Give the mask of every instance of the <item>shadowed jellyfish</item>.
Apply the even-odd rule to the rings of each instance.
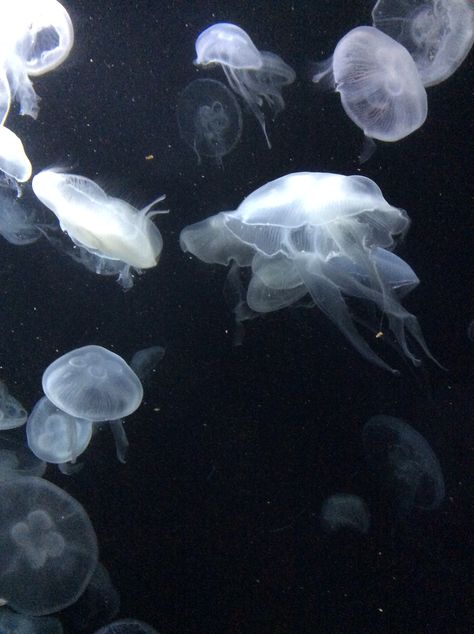
[[[0,481],[11,478],[26,476],[43,476],[46,470],[46,463],[38,458],[25,446],[23,441],[12,435],[5,434],[0,434]]]
[[[116,621],[98,630],[95,634],[159,634],[156,630],[144,622],[133,619],[125,619]]]
[[[165,348],[158,346],[153,346],[137,351],[133,356],[130,362],[130,366],[143,384],[150,379],[158,364],[163,358],[165,354]]]
[[[341,102],[347,115],[364,133],[366,137],[391,142],[400,140],[416,130],[424,123],[427,115],[427,97],[415,64],[407,50],[397,42],[384,33],[372,27],[357,27],[345,35],[336,46],[333,57],[318,66],[318,70],[312,78],[315,83],[322,82],[322,86],[330,86],[340,93]]]
[[[22,426],[26,422],[28,414],[25,409],[17,399],[10,394],[6,385],[0,381],[0,430],[6,430],[16,428]]]
[[[328,532],[336,532],[340,530],[350,530],[364,534],[368,532],[370,524],[370,514],[366,503],[358,496],[350,494],[334,494],[327,498],[324,502],[322,506],[320,519],[322,528]]]
[[[163,246],[161,234],[151,219],[155,215],[168,212],[161,210],[152,210],[153,206],[164,199],[164,195],[159,197],[143,209],[139,210],[123,200],[109,196],[96,183],[85,177],[62,173],[55,170],[45,170],[34,176],[32,183],[34,194],[58,217],[62,231],[67,232],[72,241],[78,246],[101,258],[120,261],[127,266],[138,270],[154,267],[158,262]]]
[[[35,242],[42,236],[42,232],[38,227],[42,225],[38,221],[36,210],[29,208],[12,195],[11,191],[0,189],[0,234],[10,243],[16,245],[27,245]]]
[[[471,0],[408,0],[378,0],[372,12],[373,25],[404,46],[412,56],[418,69],[422,83],[426,87],[440,83],[452,75],[465,59],[474,42],[474,6]]]
[[[240,106],[235,98],[225,85],[220,82],[210,79],[197,79],[189,84],[180,96],[178,103],[177,112],[178,121],[181,137],[195,152],[200,164],[201,156],[212,157],[218,165],[222,165],[222,157],[232,151],[240,140],[242,128],[242,116]]]
[[[65,354],[50,364],[43,373],[42,384],[44,393],[55,406],[74,417],[96,422],[105,421],[114,421],[133,413],[139,406],[143,397],[143,388],[137,376],[120,356],[100,346],[88,345]]]
[[[445,496],[444,479],[438,459],[425,439],[409,424],[395,417],[380,415],[369,419],[363,428],[363,442],[365,456],[368,464],[375,472],[381,484],[393,498],[393,505],[399,517],[406,518],[416,509],[433,510],[440,506]]]
[[[195,46],[197,56],[194,63],[200,66],[219,64],[222,68],[232,90],[241,96],[256,118],[262,128],[268,147],[272,148],[267,134],[264,113],[261,109],[265,101],[272,111],[273,119],[284,109],[285,105],[282,95],[282,88],[294,82],[296,76],[294,71],[280,57],[273,53],[265,51],[259,51],[245,31],[236,25],[228,23],[218,23],[209,27],[198,36]]]
[[[30,162],[25,152],[21,139],[13,132],[4,126],[0,126],[0,171],[19,182],[26,182],[31,177],[32,167]]]
[[[35,617],[18,614],[4,607],[0,609],[0,631],[4,634],[63,634],[63,629],[59,620],[54,617]]]
[[[0,598],[19,613],[36,616],[49,614],[60,610],[75,602],[85,589],[96,567],[98,552],[95,532],[85,511],[77,501],[58,487],[40,478],[24,477],[0,481]]]
[[[184,228],[180,237],[181,247],[205,262],[226,265],[233,261],[242,267],[251,267],[252,276],[248,286],[246,300],[251,311],[263,313],[283,308],[295,303],[309,293],[313,301],[339,328],[356,349],[367,359],[383,368],[394,371],[379,358],[357,331],[344,296],[370,301],[387,317],[389,328],[406,356],[417,366],[420,362],[408,347],[407,334],[411,336],[431,359],[416,317],[403,308],[399,300],[420,282],[412,269],[391,251],[395,246],[395,237],[407,231],[410,222],[406,212],[389,204],[376,184],[367,177],[305,172],[286,175],[261,187],[245,198],[236,211],[226,211]]]

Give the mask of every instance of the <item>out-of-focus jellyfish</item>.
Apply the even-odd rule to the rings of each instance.
[[[156,630],[144,622],[133,619],[122,619],[109,624],[99,630],[94,634],[158,634]]]
[[[9,243],[17,245],[26,245],[36,242],[42,235],[41,231],[38,227],[39,223],[36,210],[30,208],[13,196],[11,191],[0,189],[0,233]]]
[[[74,417],[57,408],[46,396],[38,401],[29,415],[26,430],[28,445],[31,451],[40,459],[53,464],[62,464],[68,462],[75,462],[78,456],[82,454],[88,446],[92,436],[92,422]]]
[[[424,437],[407,423],[395,417],[380,415],[369,419],[363,428],[363,443],[365,456],[368,464],[376,473],[380,482],[393,498],[393,505],[400,517],[407,518],[414,509],[433,510],[439,507],[445,496],[445,488],[443,475],[438,459]]]
[[[240,106],[235,98],[225,85],[220,82],[210,79],[197,79],[190,83],[181,94],[178,102],[177,111],[178,122],[181,136],[186,143],[194,150],[200,164],[202,156],[211,157],[220,165],[222,165],[222,158],[234,149],[241,137],[242,125],[242,116]]]
[[[143,388],[138,377],[120,356],[100,346],[88,345],[65,354],[50,364],[43,373],[42,384],[44,393],[55,406],[74,417],[98,422],[115,420],[130,415],[139,407],[143,397]]]
[[[20,440],[13,436],[4,433],[0,435],[0,481],[10,478],[14,478],[22,476],[37,476],[41,477],[45,472],[46,468],[46,464],[43,460],[39,460]]]
[[[36,616],[50,614],[60,610],[75,602],[85,589],[97,565],[98,551],[96,535],[87,514],[79,503],[60,488],[40,478],[24,477],[0,481],[0,598],[16,611],[24,614]]]
[[[370,524],[370,514],[366,503],[357,495],[343,493],[332,495],[325,500],[322,506],[320,518],[322,528],[329,532],[336,532],[342,529],[347,529],[364,534],[368,532]]]
[[[28,414],[25,409],[17,399],[10,394],[6,385],[0,381],[0,430],[4,430],[16,428],[22,426],[26,422]]]
[[[395,246],[395,238],[407,231],[410,222],[406,212],[389,204],[376,184],[366,177],[302,172],[287,175],[266,184],[248,196],[235,211],[226,211],[184,228],[180,237],[181,247],[205,262],[226,265],[233,261],[242,267],[251,267],[252,276],[248,286],[246,300],[251,311],[265,313],[289,306],[309,293],[313,301],[339,328],[356,349],[368,360],[386,369],[393,371],[371,348],[354,326],[353,318],[344,296],[372,302],[387,318],[389,328],[405,355],[417,366],[420,362],[410,349],[407,340],[408,333],[431,359],[416,317],[403,308],[399,299],[420,282],[412,269],[391,251]]]
[[[167,212],[160,210],[151,210],[157,203],[163,200],[163,195],[141,210],[120,199],[109,196],[96,183],[85,177],[62,173],[50,169],[41,172],[34,177],[32,182],[33,190],[37,197],[58,217],[62,230],[66,232],[76,245],[99,257],[122,262],[129,266],[139,270],[154,267],[158,262],[163,246],[161,234],[151,219],[154,215]]]
[[[465,59],[474,42],[474,6],[471,0],[390,0],[378,0],[372,12],[373,25],[404,46],[412,56],[418,69],[422,83],[426,87],[440,83],[452,75]]]
[[[468,327],[467,334],[470,341],[474,342],[474,318],[470,323]]]
[[[4,126],[0,126],[0,171],[19,182],[26,182],[31,177],[32,167],[24,149],[21,139],[12,131]]]
[[[246,32],[238,26],[228,23],[218,23],[209,27],[198,36],[195,46],[197,56],[194,63],[200,66],[206,66],[214,64],[220,64],[233,91],[242,97],[258,121],[262,129],[269,148],[271,145],[267,134],[264,114],[262,108],[265,101],[270,108],[274,119],[284,108],[285,104],[281,93],[283,87],[294,82],[296,75],[292,68],[285,63],[279,56],[273,53],[258,50]]]
[[[130,362],[130,366],[143,384],[148,380],[165,354],[165,348],[158,346],[153,346],[137,351],[133,356]]]
[[[340,94],[343,107],[347,115],[364,133],[366,137],[383,141],[398,141],[418,129],[425,121],[427,114],[427,96],[414,61],[406,49],[400,44],[384,33],[372,27],[357,27],[345,35],[336,46],[333,57],[318,66],[318,70],[313,77],[314,82],[332,86]]]
[[[0,126],[3,126],[9,112],[11,104],[11,93],[9,85],[7,76],[5,72],[0,63]]]
[[[28,616],[16,613],[3,606],[0,610],[0,631],[4,634],[63,634],[63,629],[61,623],[57,618],[49,616],[38,617]]]

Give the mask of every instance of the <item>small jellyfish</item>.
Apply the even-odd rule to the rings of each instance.
[[[266,129],[265,117],[262,108],[264,100],[270,108],[274,119],[283,109],[285,104],[281,93],[283,87],[294,82],[296,76],[294,71],[277,54],[258,50],[246,32],[238,26],[228,23],[218,23],[209,27],[198,36],[195,46],[197,56],[194,63],[200,66],[206,66],[214,64],[220,64],[232,90],[242,98],[254,115],[262,128],[268,147],[272,148]]]
[[[407,518],[414,509],[433,510],[440,506],[445,496],[444,480],[439,461],[428,443],[412,426],[400,419],[380,414],[369,419],[363,428],[363,442],[365,456],[368,464],[376,473],[381,483],[393,498],[393,505],[400,518]]]
[[[0,430],[5,430],[17,428],[25,424],[28,415],[25,409],[17,399],[10,394],[6,385],[0,381]]]
[[[320,520],[323,529],[328,532],[336,532],[340,530],[350,530],[364,534],[368,532],[370,524],[370,514],[366,503],[358,496],[350,494],[334,494],[327,498],[322,505]]]
[[[368,138],[391,142],[400,140],[421,127],[427,117],[427,96],[413,59],[404,47],[384,33],[372,27],[357,27],[349,32],[338,42],[332,58],[322,63],[313,78],[314,83],[322,82],[335,88],[340,94],[342,105],[347,115],[364,133]]]
[[[225,85],[220,82],[210,79],[197,79],[190,83],[181,94],[178,102],[177,113],[178,121],[181,137],[195,152],[200,163],[201,156],[212,157],[218,165],[222,165],[222,158],[234,149],[240,140],[242,128],[242,116],[240,106],[235,98]]]
[[[0,190],[0,234],[10,243],[16,245],[26,245],[34,243],[41,238],[42,233],[38,226],[38,219],[35,210],[26,206],[17,198],[12,196],[12,191]]]
[[[99,630],[94,634],[159,634],[156,630],[144,622],[133,619],[122,619],[109,624]]]
[[[143,396],[143,388],[138,377],[120,356],[100,346],[88,345],[65,354],[50,364],[43,373],[42,384],[44,393],[56,407],[74,417],[96,422],[116,420],[131,414],[140,406]]]
[[[406,212],[389,204],[376,184],[364,176],[344,176],[336,174],[303,172],[290,174],[270,182],[250,194],[235,211],[224,211],[183,229],[180,236],[181,247],[206,263],[233,264],[252,269],[247,291],[245,308],[262,314],[293,305],[309,293],[314,304],[337,325],[354,347],[367,359],[385,369],[396,372],[378,357],[354,326],[353,319],[358,317],[349,310],[345,297],[371,302],[387,317],[389,329],[403,352],[417,366],[421,362],[410,349],[408,334],[431,359],[416,317],[403,308],[400,299],[418,284],[419,280],[410,266],[390,251],[395,248],[397,237],[406,233],[410,222]],[[241,311],[239,321],[246,318],[246,311]]]
[[[372,12],[373,25],[391,37],[405,47],[414,59],[423,85],[427,87],[440,83],[450,77],[464,61],[474,42],[474,6],[471,0],[409,0],[378,0]]]
[[[30,179],[32,172],[32,167],[24,149],[21,139],[12,131],[4,126],[0,126],[0,171],[12,178],[21,183],[25,182]]]
[[[154,215],[167,212],[151,209],[154,205],[163,200],[164,196],[158,198],[140,211],[123,200],[109,196],[96,183],[85,177],[62,173],[51,169],[40,172],[33,179],[32,184],[35,195],[58,217],[62,230],[66,232],[76,245],[102,258],[120,261],[138,270],[150,268],[157,265],[163,246],[161,234],[151,219]]]
[[[130,362],[130,366],[137,375],[143,385],[148,380],[165,354],[165,349],[160,346],[152,346],[147,348],[137,351],[133,356]]]
[[[0,435],[0,481],[11,478],[15,478],[23,476],[43,476],[46,470],[46,464],[43,460],[39,460],[25,445],[24,442],[13,436],[4,433]]]
[[[96,535],[87,514],[79,503],[60,488],[40,478],[32,477],[24,477],[0,481],[0,598],[16,611],[26,615],[39,616],[54,613],[75,602],[87,586],[97,565],[98,552]]]

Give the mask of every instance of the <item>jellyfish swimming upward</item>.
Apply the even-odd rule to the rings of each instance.
[[[233,211],[224,211],[184,228],[180,237],[181,248],[208,263],[231,264],[250,268],[251,276],[246,295],[247,307],[260,314],[287,307],[309,294],[313,303],[334,322],[357,350],[368,360],[387,370],[396,372],[374,352],[356,328],[346,300],[352,298],[369,302],[385,315],[390,330],[402,351],[416,366],[421,362],[410,349],[410,336],[431,359],[416,317],[401,306],[400,299],[420,282],[411,267],[393,253],[397,237],[407,231],[410,221],[405,211],[389,204],[376,184],[366,177],[303,172],[287,175],[270,182],[253,192]]]

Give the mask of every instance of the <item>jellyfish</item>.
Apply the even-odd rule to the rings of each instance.
[[[47,615],[60,610],[75,602],[86,588],[97,565],[98,552],[96,535],[86,512],[76,500],[58,487],[42,479],[31,476],[5,480],[0,483],[0,598],[16,611],[26,615],[37,616]]]
[[[130,362],[130,366],[143,384],[147,381],[155,370],[160,361],[162,360],[165,354],[165,349],[160,346],[152,346],[147,348],[139,350],[134,354]]]
[[[294,71],[277,54],[258,50],[246,32],[238,26],[228,23],[218,23],[209,27],[198,36],[195,46],[197,56],[194,64],[201,66],[207,66],[213,64],[220,64],[232,90],[242,98],[256,118],[262,128],[268,147],[272,148],[266,129],[265,117],[262,108],[265,100],[271,111],[274,119],[282,111],[285,105],[282,95],[282,88],[294,82],[296,76]]]
[[[412,0],[408,3],[404,0],[378,0],[372,12],[373,25],[404,46],[414,59],[423,85],[427,87],[440,83],[452,75],[463,62],[474,43],[474,6],[471,0]]]
[[[318,71],[313,77],[313,81],[333,86],[340,94],[343,107],[347,115],[364,133],[368,138],[391,142],[400,140],[421,127],[427,117],[427,96],[414,61],[406,49],[392,38],[373,27],[357,27],[345,35],[336,46],[333,57],[319,65]]]
[[[46,470],[46,463],[42,460],[38,459],[24,444],[24,443],[14,436],[3,433],[0,436],[0,481],[11,478],[15,478],[23,476],[43,476]]]
[[[210,79],[197,79],[190,83],[184,90],[179,99],[177,110],[178,121],[181,137],[195,152],[200,163],[201,156],[212,157],[218,165],[222,165],[222,158],[233,150],[240,140],[242,128],[242,114],[239,104],[231,92],[220,82]]]
[[[377,307],[388,320],[388,327],[405,355],[417,366],[422,361],[409,349],[409,335],[431,359],[416,317],[402,306],[400,299],[418,284],[419,280],[410,266],[392,252],[396,245],[396,237],[405,234],[410,222],[406,212],[389,204],[376,184],[364,176],[344,176],[336,174],[301,172],[287,175],[270,182],[250,194],[235,211],[224,211],[183,229],[180,236],[181,247],[206,263],[232,264],[251,268],[251,277],[247,290],[246,303],[252,311],[264,313],[284,308],[300,300],[308,293],[316,306],[333,321],[363,357],[385,369],[397,373],[377,355],[357,331],[345,297],[368,301]]]
[[[57,408],[76,418],[97,422],[114,420],[131,415],[139,406],[143,397],[143,388],[138,377],[120,356],[100,346],[89,345],[71,351],[58,358],[45,369],[42,379],[43,392]]]
[[[28,445],[31,451],[40,459],[50,463],[59,464],[76,461],[77,457],[82,454],[89,445],[92,435],[92,422],[74,417],[60,410],[46,397],[42,397],[35,405],[28,418],[26,430]]]
[[[36,242],[42,235],[36,214],[36,210],[29,208],[12,195],[11,191],[4,191],[0,190],[0,234],[10,243],[16,245],[27,245]]]
[[[321,515],[320,519],[323,529],[329,532],[335,532],[343,529],[347,529],[364,534],[368,532],[370,524],[370,514],[366,503],[358,495],[345,494],[334,494],[328,497],[324,502],[321,511]]]
[[[25,182],[30,179],[32,171],[32,167],[24,149],[22,141],[14,132],[2,125],[0,128],[0,171],[12,178],[21,183]]]
[[[7,76],[5,72],[0,63],[0,127],[4,124],[9,112],[11,104],[11,93],[9,85]]]
[[[32,184],[35,195],[58,217],[62,230],[66,232],[76,245],[102,258],[120,261],[138,270],[154,267],[158,262],[162,250],[163,242],[160,232],[151,219],[154,215],[165,212],[151,209],[165,197],[162,195],[140,211],[121,199],[110,197],[96,183],[85,177],[62,173],[56,170],[49,169],[41,172],[33,178]]]
[[[38,617],[26,616],[22,614],[18,614],[4,606],[0,611],[0,631],[4,634],[63,634],[63,629],[61,623],[57,618],[49,616]]]
[[[394,507],[401,518],[407,518],[414,509],[433,510],[440,506],[445,496],[445,488],[443,475],[438,459],[425,439],[411,425],[400,419],[380,414],[369,419],[363,428],[363,439],[364,451],[367,462],[392,496]]]
[[[6,430],[19,427],[25,424],[28,415],[25,409],[17,399],[10,394],[6,385],[0,381],[0,430]]]
[[[122,619],[107,625],[94,633],[97,634],[158,634],[156,630],[149,625],[141,621],[133,619]]]

